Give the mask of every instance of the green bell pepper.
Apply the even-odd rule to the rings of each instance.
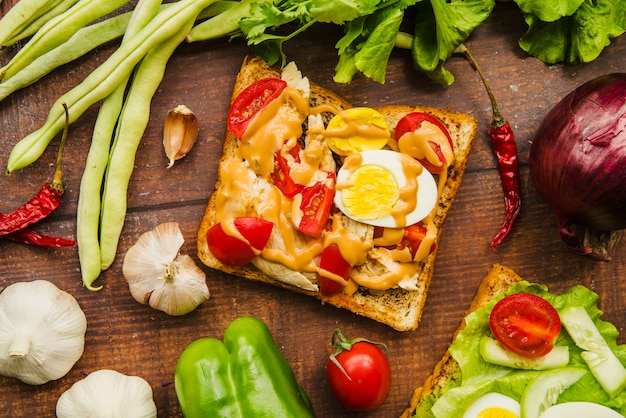
[[[183,351],[178,360],[175,371],[175,389],[182,412],[186,418],[227,417],[281,418],[286,417],[303,418],[315,416],[310,400],[304,391],[299,385],[289,364],[278,348],[267,325],[261,320],[251,317],[242,317],[233,321],[227,328],[224,335],[224,342],[214,338],[204,338],[194,341]]]

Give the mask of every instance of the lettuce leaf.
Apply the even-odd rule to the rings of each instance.
[[[466,326],[459,334],[450,348],[450,352],[461,368],[461,378],[452,380],[449,385],[430,396],[416,412],[416,416],[422,418],[429,417],[446,418],[461,417],[464,410],[481,395],[493,391],[505,394],[519,401],[528,382],[540,372],[518,370],[486,363],[478,353],[478,346],[481,336],[490,335],[488,321],[490,311],[497,301],[509,294],[523,292],[536,294],[549,301],[558,311],[568,306],[582,306],[587,310],[606,341],[621,361],[626,365],[626,344],[618,345],[617,340],[619,333],[614,325],[601,319],[602,312],[597,305],[598,295],[583,286],[575,286],[563,295],[556,295],[548,292],[545,286],[521,281],[510,289],[467,317]],[[572,401],[585,401],[597,403],[619,410],[622,414],[626,414],[626,391],[611,399],[602,388],[592,375],[588,373],[559,397],[559,402]],[[570,351],[570,366],[588,368],[581,356],[581,352],[563,328],[555,344],[568,346]]]
[[[535,14],[528,14],[524,17],[529,29],[519,41],[519,45],[524,51],[548,64],[560,63],[591,62],[597,58],[605,47],[610,46],[610,40],[621,35],[626,29],[626,0],[584,0],[573,14],[551,22],[545,21]],[[521,9],[527,2],[527,0],[516,0]]]

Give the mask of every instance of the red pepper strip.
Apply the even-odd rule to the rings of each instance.
[[[479,75],[487,91],[492,107],[493,115],[489,132],[493,147],[494,152],[498,160],[498,167],[504,195],[506,214],[506,219],[498,232],[491,242],[490,251],[500,244],[509,233],[521,207],[521,198],[519,180],[520,176],[518,162],[518,154],[513,131],[508,122],[504,120],[500,113],[493,93],[484,75],[468,49],[463,44],[458,49],[464,53]]]
[[[67,109],[63,103],[66,110],[66,123],[58,151],[54,176],[52,181],[45,184],[37,194],[26,203],[19,208],[5,215],[0,221],[0,237],[13,233],[37,222],[46,217],[60,205],[61,197],[64,192],[64,185],[61,167],[62,155],[67,135],[68,121]]]

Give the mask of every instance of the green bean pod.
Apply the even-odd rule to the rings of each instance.
[[[220,38],[234,33],[239,31],[239,21],[250,13],[250,8],[252,3],[274,3],[274,0],[243,0],[233,5],[227,5],[228,7],[220,13],[210,19],[200,23],[193,27],[186,39],[186,42],[190,42],[203,41]]]
[[[100,212],[101,201],[100,196],[105,171],[117,121],[120,115],[126,90],[130,76],[127,76],[102,102],[95,123],[91,143],[81,181],[77,207],[76,237],[82,280],[85,287],[93,291],[100,290],[103,286],[91,286],[101,273],[99,234]],[[158,12],[161,4],[161,0],[139,0],[130,18],[122,43],[126,41],[151,21]]]
[[[39,57],[15,75],[4,82],[0,83],[0,101],[17,91],[34,83],[53,70],[86,54],[99,46],[123,36],[131,16],[132,12],[127,12],[85,27],[76,32],[69,40]]]
[[[7,174],[30,165],[41,156],[53,138],[62,130],[64,123],[64,114],[61,103],[67,103],[70,115],[70,123],[74,122],[88,108],[111,93],[118,83],[127,76],[150,49],[175,35],[183,27],[191,21],[193,22],[201,11],[217,0],[180,0],[162,11],[144,28],[121,46],[103,63],[97,68],[78,85],[60,97],[53,105],[43,126],[20,140],[13,148],[9,156],[7,167]]]
[[[182,43],[194,24],[194,19],[189,19],[178,33],[149,52],[139,65],[133,79],[118,123],[115,140],[110,152],[103,192],[101,211],[100,240],[101,264],[102,271],[108,269],[115,259],[117,249],[127,210],[127,194],[128,186],[133,169],[135,156],[149,120],[150,112],[150,103],[160,84],[164,75],[167,62],[178,46]]]
[[[56,16],[63,13],[75,4],[79,0],[57,0],[53,2],[48,2],[48,9],[43,11],[41,15],[34,17],[28,22],[16,30],[6,39],[1,46],[11,46],[21,40],[33,35],[51,19]]]
[[[108,14],[129,1],[130,0],[80,0],[65,12],[51,19],[32,37],[0,71],[0,82],[9,79],[39,56],[49,51],[69,39],[76,31],[97,19]]]
[[[12,35],[20,31],[49,10],[51,3],[57,3],[47,0],[19,0],[0,20],[0,47],[11,46],[5,42],[12,37]]]

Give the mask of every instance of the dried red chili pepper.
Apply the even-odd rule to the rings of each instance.
[[[506,218],[503,224],[491,243],[490,248],[490,252],[499,244],[500,244],[509,233],[521,207],[521,198],[519,180],[520,176],[518,158],[518,154],[513,131],[508,121],[505,120],[500,113],[493,93],[485,77],[477,63],[467,47],[461,45],[458,50],[463,52],[478,73],[487,91],[491,103],[493,115],[489,132],[494,152],[498,160],[498,168],[505,200]]]
[[[29,228],[24,228],[8,235],[7,238],[13,241],[43,247],[59,247],[72,246],[76,245],[76,241],[68,239],[44,235],[42,235]]]
[[[19,208],[3,216],[0,220],[0,237],[8,235],[25,228],[45,218],[60,205],[61,197],[64,192],[64,182],[61,167],[62,155],[66,140],[69,122],[68,121],[67,109],[64,104],[66,112],[66,124],[63,133],[58,152],[53,180],[45,184],[37,194],[26,203]]]

